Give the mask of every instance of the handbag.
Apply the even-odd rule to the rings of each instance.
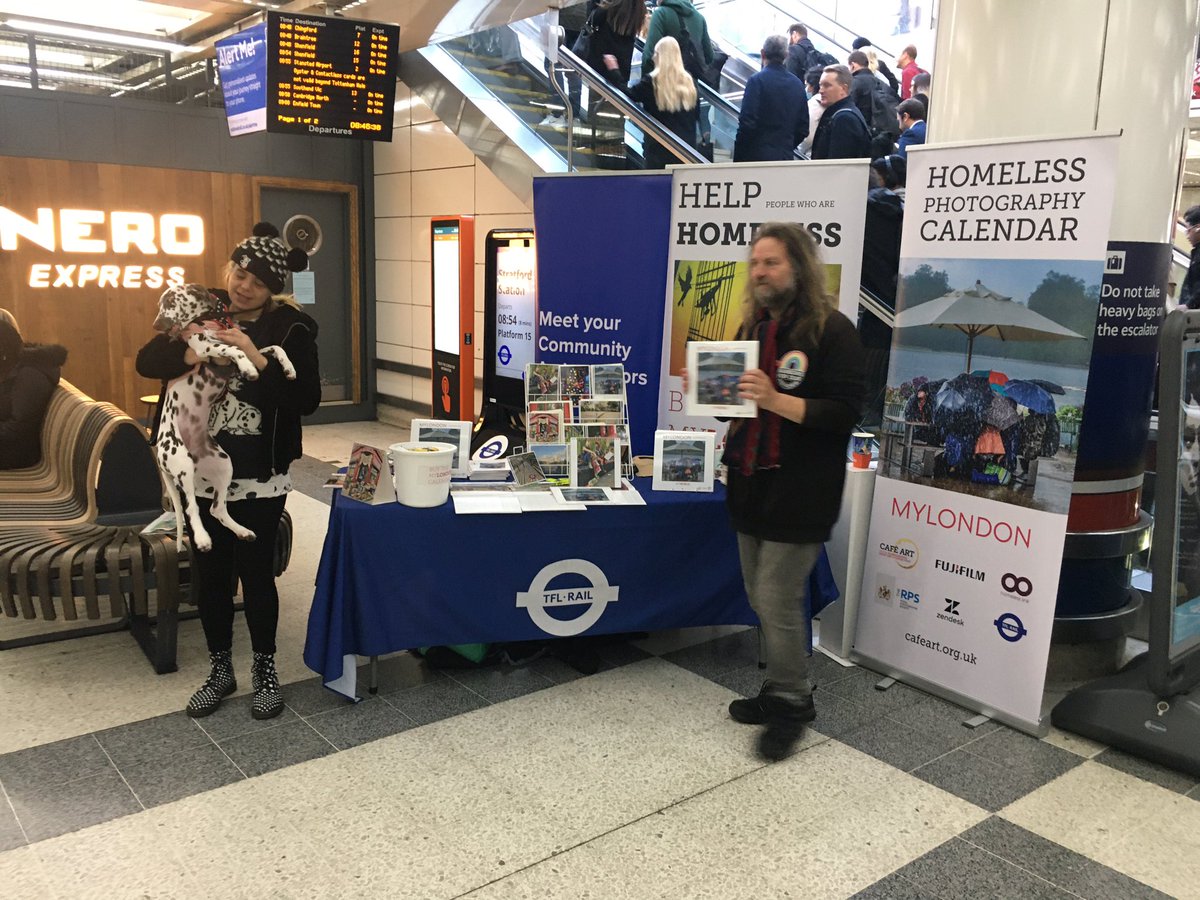
[[[714,60],[711,66],[707,68],[702,78],[703,81],[715,90],[720,90],[721,73],[724,65],[728,60],[728,55],[714,45],[713,48],[713,56]]]
[[[592,36],[600,29],[595,19],[597,10],[593,10],[588,16],[571,49],[573,53],[591,66]]]

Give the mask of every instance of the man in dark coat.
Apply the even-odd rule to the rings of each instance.
[[[876,77],[869,68],[869,62],[865,53],[859,49],[849,53],[848,61],[851,77],[850,96],[868,124],[872,123],[874,116],[874,102]]]
[[[732,161],[784,161],[792,159],[794,149],[808,134],[808,105],[803,82],[784,67],[788,47],[783,35],[772,35],[766,39],[761,51],[762,69],[748,79],[743,97]]]
[[[820,82],[820,95],[825,108],[814,136],[811,157],[815,159],[842,159],[869,158],[871,140],[869,126],[850,97],[851,75],[848,66],[828,66],[822,74]]]
[[[801,80],[809,68],[819,63],[816,58],[817,52],[813,44],[808,38],[808,32],[806,26],[800,23],[795,23],[788,28],[788,36],[789,44],[787,50],[786,69]]]

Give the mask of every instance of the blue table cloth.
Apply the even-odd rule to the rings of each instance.
[[[722,485],[711,494],[642,491],[646,506],[591,507],[586,511],[456,516],[451,502],[434,509],[414,509],[394,503],[372,506],[335,494],[310,614],[304,660],[335,690],[354,696],[354,655],[372,656],[422,646],[544,639],[548,637],[647,631],[704,625],[758,624],[743,589],[734,535],[727,521]],[[827,563],[822,562],[814,608],[837,596]]]

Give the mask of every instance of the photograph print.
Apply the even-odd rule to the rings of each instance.
[[[652,488],[656,490],[665,490],[709,492],[713,491],[715,433],[658,431],[655,435],[654,472]]]
[[[563,397],[577,398],[590,396],[592,392],[591,385],[591,367],[587,365],[561,365],[560,370],[560,382]]]
[[[613,364],[594,364],[591,368],[591,379],[592,395],[597,396],[622,396],[625,391],[624,370],[623,363]]]
[[[626,416],[624,400],[621,396],[595,396],[589,399],[581,399],[579,403],[579,421],[584,424],[596,423],[603,424],[618,424],[624,422]]]
[[[570,483],[572,487],[594,487],[599,486],[620,487],[621,469],[618,464],[619,454],[618,442],[616,438],[576,438],[571,443],[571,460]]]
[[[454,421],[417,419],[412,422],[410,440],[422,443],[435,442],[449,444],[455,448],[451,464],[452,473],[457,476],[469,474],[470,439],[472,423],[463,421]]]
[[[526,389],[527,403],[539,399],[557,399],[562,396],[560,387],[559,374],[559,365],[549,364],[532,363],[527,366],[526,381]]]
[[[568,487],[562,488],[556,487],[551,489],[552,493],[559,502],[568,503],[610,503],[614,500],[605,488],[597,487]]]
[[[739,397],[738,382],[744,372],[758,367],[758,343],[754,341],[727,341],[723,342],[692,342],[688,344],[688,389],[686,415],[698,416],[752,417],[757,415],[757,404]]]
[[[530,449],[536,458],[542,471],[547,478],[567,478],[569,474],[569,445],[562,443],[548,443],[544,444],[531,444]]]
[[[902,261],[891,358],[886,385],[876,386],[873,409],[882,409],[879,474],[1060,514],[1068,509],[1103,272],[1104,261],[923,259]]]
[[[524,487],[545,482],[546,478],[533,452],[514,453],[509,458],[509,463],[515,485],[519,487]]]
[[[560,409],[531,411],[528,415],[527,428],[528,439],[530,444],[543,443],[561,443],[563,439],[562,411]]]

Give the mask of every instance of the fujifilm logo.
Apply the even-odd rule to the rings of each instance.
[[[935,569],[980,582],[985,582],[986,578],[986,574],[984,571],[975,569],[955,563],[940,559],[935,560]]]

